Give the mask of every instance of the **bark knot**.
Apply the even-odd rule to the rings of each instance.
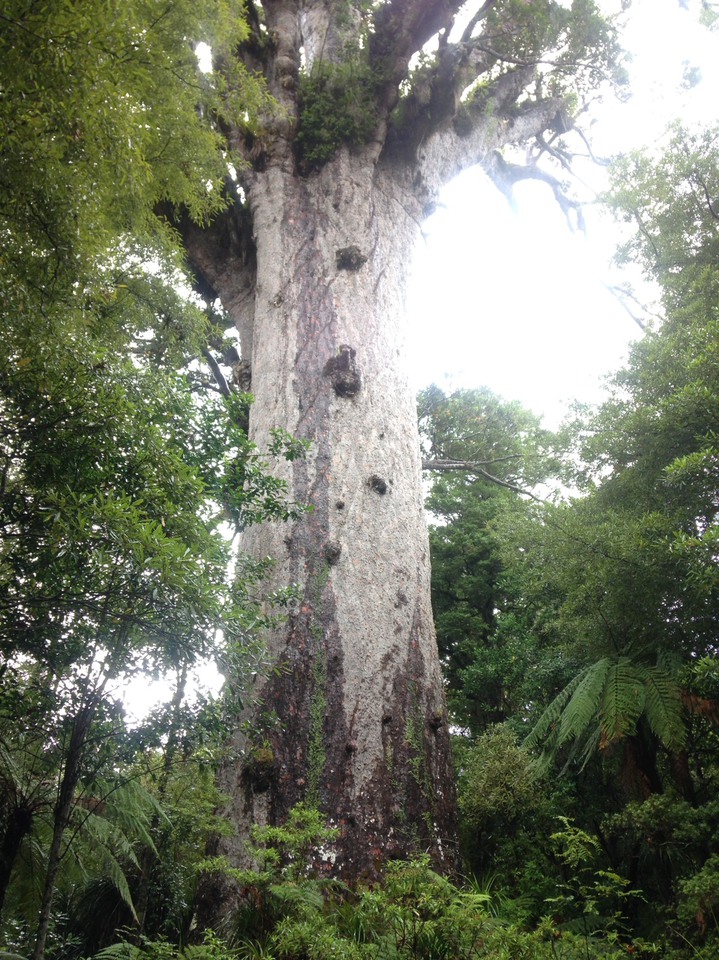
[[[341,344],[338,349],[338,353],[327,361],[322,374],[329,378],[335,392],[337,396],[347,398],[357,395],[361,389],[362,385],[361,373],[356,361],[356,350],[347,344]]]
[[[342,547],[339,541],[331,540],[325,544],[323,552],[325,559],[329,565],[335,565],[339,561],[342,551]]]
[[[387,493],[388,487],[386,480],[377,475],[373,475],[368,479],[368,484],[371,489],[380,495],[383,495]]]
[[[368,257],[361,252],[360,248],[356,245],[350,245],[336,251],[336,266],[338,270],[341,269],[357,272],[367,261]]]

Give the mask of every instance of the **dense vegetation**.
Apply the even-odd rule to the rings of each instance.
[[[230,1],[33,4],[12,0],[4,7],[0,37],[0,301],[5,328],[0,363],[0,958],[168,957],[384,958],[715,957],[719,951],[719,673],[717,666],[719,427],[719,131],[691,135],[678,128],[662,160],[636,155],[616,163],[607,203],[634,229],[619,256],[642,269],[661,291],[663,320],[639,342],[603,406],[579,411],[557,436],[543,430],[536,416],[481,389],[447,396],[434,387],[421,393],[419,417],[427,461],[462,463],[462,470],[434,472],[430,494],[435,614],[456,731],[464,877],[440,878],[425,859],[390,864],[383,882],[350,888],[306,871],[307,854],[332,836],[319,811],[298,807],[284,827],[255,830],[257,870],[227,873],[245,891],[245,907],[218,932],[203,931],[197,891],[203,875],[224,865],[203,859],[207,839],[221,830],[214,776],[242,690],[187,697],[192,669],[213,659],[240,661],[248,683],[257,656],[251,633],[268,608],[258,606],[262,569],[236,557],[231,534],[256,520],[283,520],[298,510],[270,480],[244,432],[248,398],[229,387],[217,362],[233,356],[221,318],[188,293],[179,246],[161,211],[183,208],[199,223],[223,208],[228,155],[219,130],[225,114],[248,123],[265,95],[252,77],[199,76],[188,36],[209,41],[219,57],[242,36],[242,22]],[[121,702],[124,687],[135,678],[165,677],[168,696],[140,725],[131,723]],[[277,435],[274,456],[302,456],[292,438]]]
[[[587,909],[600,930],[621,917],[622,929],[660,943],[661,955],[715,955],[717,948],[717,780],[719,700],[716,635],[717,586],[717,329],[716,302],[718,145],[716,129],[693,135],[677,127],[662,161],[635,155],[616,163],[608,202],[622,220],[636,225],[619,257],[639,265],[660,291],[663,321],[636,345],[626,368],[615,374],[608,399],[597,409],[579,409],[556,437],[547,437],[527,413],[480,390],[450,397],[425,392],[426,441],[448,458],[471,463],[463,473],[435,483],[428,503],[438,522],[433,529],[435,610],[456,717],[467,730],[459,745],[465,862],[479,876],[489,876],[526,917],[539,917],[548,909],[562,923],[587,922]],[[561,886],[568,881],[552,840],[558,822],[582,835],[592,880],[579,892],[581,869],[574,863],[571,896]],[[573,493],[546,497],[553,476]],[[539,498],[520,495],[516,489],[543,491]]]

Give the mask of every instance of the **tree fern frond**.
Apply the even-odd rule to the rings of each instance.
[[[126,874],[119,863],[115,858],[110,856],[105,859],[105,868],[108,878],[117,890],[121,898],[131,912],[133,919],[137,922],[138,919]]]
[[[607,672],[601,707],[601,730],[600,749],[604,749],[612,743],[635,731],[636,724],[644,709],[645,701],[645,686],[646,668],[635,665],[624,657],[611,664]]]
[[[107,794],[107,817],[117,825],[125,835],[136,839],[155,854],[157,853],[150,831],[150,826],[153,820],[168,823],[167,817],[158,800],[137,779],[130,779],[116,787]]]
[[[579,739],[583,737],[592,723],[598,721],[600,699],[605,688],[606,679],[612,665],[608,658],[603,658],[589,667],[574,692],[563,712],[557,736],[557,746],[561,746],[571,739]]]
[[[93,855],[101,858],[103,871],[115,888],[135,919],[137,919],[134,905],[127,878],[126,870],[122,863],[138,866],[138,860],[132,842],[117,825],[98,815],[90,813],[85,816],[83,827],[84,835],[93,843]]]
[[[680,750],[685,744],[687,731],[683,716],[681,694],[674,676],[661,667],[647,668],[645,682],[645,710],[647,722],[655,735],[669,750]]]
[[[580,770],[584,769],[591,758],[597,750],[599,746],[601,738],[601,728],[599,723],[587,738],[584,743],[580,758]]]
[[[579,685],[590,668],[585,668],[571,680],[555,698],[544,711],[535,725],[526,738],[523,745],[528,750],[543,746],[545,742],[554,732],[556,736],[556,727],[560,720],[565,706]]]
[[[102,856],[121,857],[126,859],[134,865],[138,864],[137,856],[130,838],[125,835],[123,831],[114,824],[103,817],[93,813],[84,813],[83,831],[94,848],[93,852]]]
[[[274,896],[283,902],[309,908],[315,910],[321,910],[324,904],[324,899],[320,890],[314,884],[303,884],[286,883],[271,885],[269,889]]]

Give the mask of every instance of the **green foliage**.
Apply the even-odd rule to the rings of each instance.
[[[465,827],[475,831],[485,830],[490,835],[494,833],[500,820],[505,831],[514,823],[528,816],[532,808],[536,808],[541,798],[542,784],[528,753],[517,745],[516,737],[508,726],[498,726],[487,731],[462,753],[460,773],[460,809]]]
[[[278,922],[266,938],[253,941],[240,950],[242,957],[270,957],[276,960],[294,960],[301,957],[319,960],[327,956],[352,960],[363,958],[378,960],[464,960],[471,958],[491,960],[540,960],[544,958],[615,958],[626,955],[626,943],[617,932],[580,934],[543,924],[533,933],[497,920],[489,913],[490,896],[471,887],[461,888],[432,872],[427,857],[407,862],[389,862],[383,880],[371,886],[362,886],[353,892],[328,892],[321,907],[308,904],[294,908]],[[607,892],[593,888],[595,895],[608,897],[615,894],[612,879],[604,879],[596,885],[606,887]],[[594,906],[585,902],[587,915]]]
[[[600,846],[597,838],[573,824],[566,818],[560,817],[563,828],[551,835],[558,858],[567,869],[568,880],[560,886],[559,894],[548,901],[554,913],[560,917],[562,929],[578,931],[588,945],[591,940],[598,941],[598,945],[606,943],[619,945],[619,936],[626,928],[625,920],[627,901],[637,896],[636,892],[628,889],[628,881],[614,872],[597,866]]]
[[[219,524],[229,518],[237,527],[265,519],[286,519],[297,514],[240,427],[240,398],[198,397],[196,376],[186,368],[217,333],[204,307],[189,298],[177,240],[160,210],[182,209],[200,223],[224,208],[228,155],[219,127],[201,116],[237,122],[265,96],[255,80],[199,73],[193,45],[205,39],[220,57],[246,36],[238,5],[223,0],[165,5],[154,2],[31,4],[13,0],[3,8],[0,59],[2,154],[0,161],[0,306],[5,334],[0,359],[0,648],[4,660],[0,678],[0,849],[0,901],[5,900],[6,931],[22,928],[21,949],[29,949],[37,915],[36,957],[62,933],[61,902],[91,918],[87,904],[99,897],[113,921],[97,937],[112,936],[112,923],[144,924],[141,876],[160,850],[169,825],[159,806],[143,813],[132,803],[129,774],[136,748],[117,699],[124,684],[136,677],[185,676],[192,667],[220,654],[240,667],[249,662],[248,628],[263,620],[250,598],[263,572],[262,566],[236,562]],[[279,433],[267,455],[295,458],[302,449]],[[167,714],[154,732],[171,753],[178,726]]]
[[[497,636],[497,613],[505,600],[502,585],[503,566],[494,525],[499,516],[521,510],[516,488],[530,488],[545,477],[550,468],[547,433],[540,428],[539,419],[516,403],[508,403],[486,390],[466,390],[447,396],[435,386],[422,391],[418,399],[419,427],[426,461],[461,461],[466,469],[434,474],[426,506],[434,520],[430,529],[432,568],[432,596],[439,647],[449,686],[451,707],[458,721],[477,731],[504,719],[511,710],[510,690],[522,696],[519,688],[526,658],[531,655],[519,634],[506,646]]]
[[[181,948],[170,942],[163,940],[154,940],[144,937],[137,943],[125,941],[113,944],[95,953],[93,960],[232,960],[237,955],[212,931],[206,930],[203,935],[202,942],[189,945]]]
[[[571,805],[577,836],[600,844],[586,866],[566,863],[574,884],[549,896],[594,938],[598,913],[594,895],[609,898],[599,912],[642,934],[667,930],[662,956],[710,952],[715,932],[713,889],[716,849],[717,701],[715,628],[717,596],[716,408],[716,218],[712,206],[717,167],[716,130],[694,136],[676,130],[670,151],[656,161],[647,156],[626,157],[617,165],[613,200],[621,216],[637,226],[623,253],[660,284],[666,319],[634,348],[627,367],[616,375],[609,399],[595,411],[579,410],[560,438],[566,450],[565,482],[574,489],[564,502],[498,512],[490,525],[502,574],[491,634],[508,654],[527,650],[518,687],[524,692],[511,723],[532,728],[525,746],[543,749],[544,771],[561,770],[569,787],[564,797],[554,784],[547,788],[549,808],[565,818]],[[521,850],[523,828],[533,829],[537,851],[546,845],[546,806],[540,818],[532,815],[519,826],[498,820],[494,840],[497,848]],[[621,894],[629,877],[643,898]],[[502,748],[511,766],[520,769],[509,744]],[[502,761],[487,760],[487,775]],[[474,681],[471,671],[462,672],[463,681]],[[557,881],[557,865],[547,867]],[[463,794],[463,809],[473,810]]]
[[[306,804],[298,804],[290,812],[287,822],[279,826],[253,826],[250,851],[257,864],[257,870],[238,870],[229,866],[224,858],[214,858],[202,861],[198,866],[199,872],[220,874],[236,884],[242,892],[242,904],[234,920],[233,941],[247,945],[265,941],[269,933],[284,915],[299,916],[322,909],[326,890],[343,886],[337,881],[328,882],[319,875],[318,865],[332,857],[332,841],[337,837],[337,830],[327,826],[323,815],[315,808]]]
[[[376,99],[379,80],[361,51],[350,55],[345,62],[335,64],[321,60],[315,63],[309,73],[302,74],[300,80],[300,124],[296,139],[301,162],[309,169],[319,166],[328,160],[341,145],[358,146],[367,142],[378,123]]]
[[[703,935],[710,929],[714,936],[714,945],[719,941],[719,855],[715,854],[708,858],[701,868],[692,876],[679,882],[678,889],[679,893],[677,911],[678,919],[691,929],[694,924]]]
[[[471,744],[456,741],[454,751],[457,768],[462,851],[467,870],[476,876],[479,889],[490,893],[488,909],[500,917],[521,922],[542,916],[545,910],[545,899],[554,893],[551,864],[553,857],[547,839],[558,811],[567,809],[569,798],[564,796],[562,805],[555,798],[549,783],[541,777],[529,753],[518,745],[516,735],[507,723],[487,730]]]
[[[237,120],[263,96],[257,82],[246,76],[229,85],[218,73],[200,75],[192,44],[206,40],[220,57],[245,36],[244,22],[234,1],[212,0],[163,5],[155,0],[29,4],[23,0],[11,0],[4,5],[0,52],[0,88],[14,92],[0,103],[3,152],[0,164],[0,239],[3,251],[2,301],[16,310],[28,310],[38,293],[42,299],[84,297],[91,282],[96,290],[108,287],[107,278],[92,275],[99,255],[116,249],[119,236],[136,251],[168,244],[167,226],[154,212],[160,202],[186,207],[197,220],[205,220],[224,205],[222,186],[226,177],[226,148],[218,129],[202,121],[201,113]]]
[[[337,830],[326,825],[323,815],[314,807],[304,804],[298,804],[290,812],[287,822],[283,825],[275,827],[255,825],[252,830],[253,852],[258,861],[278,870],[278,876],[291,880],[296,880],[307,876],[314,853],[331,843],[337,836]]]
[[[388,862],[382,879],[350,889],[338,881],[326,881],[316,873],[317,849],[334,838],[317,811],[302,805],[293,810],[285,826],[255,830],[255,854],[261,862],[258,871],[225,871],[240,884],[245,902],[234,921],[233,952],[241,958],[269,958],[276,960],[322,959],[327,956],[351,960],[471,960],[507,960],[511,958],[614,958],[625,955],[627,942],[617,928],[618,918],[609,912],[627,896],[621,878],[594,866],[595,840],[566,821],[552,839],[561,858],[582,874],[562,896],[564,918],[561,931],[555,922],[542,922],[534,932],[502,919],[506,907],[502,892],[483,888],[476,883],[460,887],[433,871],[427,856],[410,861]],[[609,917],[606,936],[598,929],[572,931],[571,920]],[[222,868],[215,860],[204,865],[211,870]]]

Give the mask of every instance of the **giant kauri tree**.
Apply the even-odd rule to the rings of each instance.
[[[242,360],[237,373],[254,395],[249,433],[265,449],[278,427],[309,443],[308,454],[278,466],[293,496],[312,508],[292,525],[264,525],[247,532],[244,546],[254,555],[273,558],[270,586],[296,585],[297,601],[267,640],[276,668],[258,681],[256,702],[240,721],[222,781],[237,834],[219,845],[232,863],[243,863],[251,823],[281,823],[294,805],[303,800],[318,805],[338,831],[337,840],[317,854],[316,868],[345,879],[376,875],[384,860],[424,849],[447,868],[453,863],[454,808],[448,726],[430,605],[427,534],[423,514],[415,402],[406,367],[405,295],[414,246],[443,185],[465,168],[479,163],[502,184],[536,172],[560,195],[559,182],[541,166],[542,158],[566,159],[567,138],[586,99],[611,76],[616,56],[614,33],[590,0],[489,0],[475,4],[452,0],[265,0],[246,4],[251,34],[234,52],[241,65],[263,77],[276,106],[250,124],[225,126],[228,147],[237,156],[232,205],[206,229],[179,224],[199,289],[219,301],[240,332]],[[513,163],[505,147],[530,144],[526,164]],[[214,69],[229,72],[235,64],[217,58]],[[481,298],[481,264],[477,263],[477,298]]]

